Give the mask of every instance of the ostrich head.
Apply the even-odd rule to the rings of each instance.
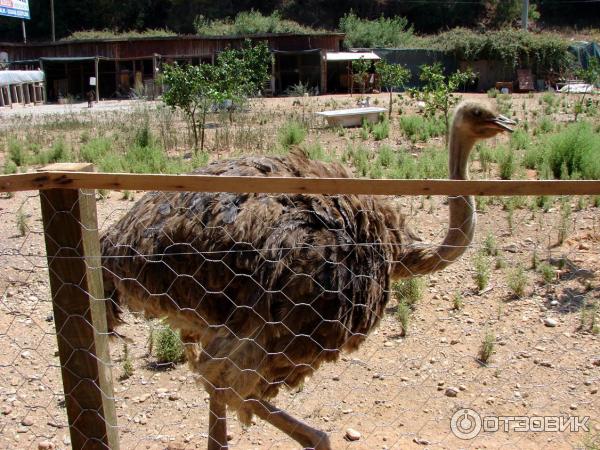
[[[456,109],[453,124],[453,133],[464,138],[469,137],[475,140],[490,138],[497,134],[505,131],[512,132],[511,125],[515,125],[515,122],[502,115],[498,114],[487,105],[480,103],[467,101],[460,104]]]
[[[430,273],[444,268],[460,257],[472,241],[475,229],[475,204],[472,196],[456,196],[448,198],[449,210],[449,224],[446,236],[441,244],[436,246],[430,244],[416,245],[405,253],[397,255],[394,260],[400,262],[393,267],[394,277],[402,278]],[[457,180],[469,180],[469,155],[476,141],[492,137],[503,131],[514,131],[511,127],[515,122],[497,113],[487,105],[474,102],[463,102],[456,108],[449,139],[449,178]]]

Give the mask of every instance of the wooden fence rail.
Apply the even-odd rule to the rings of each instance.
[[[201,191],[205,192],[268,193],[346,194],[385,195],[468,195],[491,196],[537,195],[600,195],[600,181],[594,180],[561,181],[557,180],[439,180],[411,180],[324,178],[243,177],[221,176],[134,174],[120,174],[60,171],[53,170],[42,172],[0,176],[0,192],[11,192],[44,189],[98,189],[152,191]]]

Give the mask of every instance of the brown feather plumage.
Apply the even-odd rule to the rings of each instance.
[[[207,390],[226,390],[227,404],[237,410],[245,423],[251,418],[244,407],[244,398],[274,398],[281,386],[294,388],[324,362],[337,360],[341,351],[354,351],[379,321],[389,297],[391,261],[398,258],[398,249],[411,235],[405,230],[403,218],[388,200],[369,196],[275,195],[273,194],[185,193],[147,193],[132,210],[102,236],[102,247],[105,289],[114,303],[109,319],[109,327],[117,326],[120,307],[124,306],[154,318],[164,318],[175,328],[181,330],[190,364],[201,376]],[[285,157],[249,157],[214,163],[195,172],[201,174],[243,176],[350,177],[350,173],[343,167],[309,160],[302,152],[296,151]]]

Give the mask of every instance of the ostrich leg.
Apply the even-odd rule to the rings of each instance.
[[[293,417],[284,411],[263,400],[250,399],[246,400],[250,405],[254,414],[277,428],[301,444],[304,448],[308,448],[318,450],[331,450],[331,446],[327,434],[321,431],[311,427],[305,423]]]
[[[209,427],[208,450],[227,450],[228,448],[227,442],[226,419],[226,404],[218,399],[218,394],[214,393],[210,393],[209,414]]]

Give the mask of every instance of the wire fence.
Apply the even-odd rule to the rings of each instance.
[[[159,192],[145,194],[58,189],[4,195],[0,202],[0,447],[5,448],[208,448],[283,449],[304,447],[366,449],[487,447],[492,448],[597,448],[598,442],[600,359],[598,340],[600,329],[600,229],[598,196],[479,197],[472,206],[464,197],[414,196],[395,198],[338,195]],[[442,271],[432,271],[456,258],[455,262]],[[479,212],[476,226],[471,221],[474,207]],[[463,211],[448,218],[448,207]]]

